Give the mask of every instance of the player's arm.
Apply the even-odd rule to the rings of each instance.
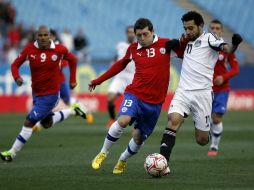
[[[221,75],[223,79],[224,80],[225,80],[229,79],[238,74],[239,70],[239,64],[237,59],[235,55],[233,54],[228,54],[228,55],[227,59],[230,66],[231,67],[230,70],[226,73],[222,75]]]
[[[187,37],[186,39],[184,35],[185,34],[183,34],[180,39],[173,39],[169,41],[166,42],[165,47],[167,52],[171,52],[172,50],[176,53],[177,57],[182,58],[183,58],[184,52],[185,49],[188,43]]]
[[[122,71],[123,70],[124,70],[127,65],[131,60],[131,58],[130,45],[124,57],[118,61],[113,64],[106,72],[96,79],[91,81],[89,85],[89,91],[90,91],[94,90],[96,86],[101,84],[103,82],[111,78]]]
[[[232,39],[232,44],[225,43],[223,39],[222,38],[218,38],[215,34],[210,33],[210,36],[208,38],[208,43],[211,48],[216,51],[222,51],[226,53],[234,53],[238,46],[242,41],[242,37],[238,34],[233,34]]]
[[[19,68],[27,59],[27,49],[29,48],[25,47],[21,52],[17,58],[15,59],[11,65],[11,71],[13,78],[18,86],[21,86],[23,84],[23,80],[21,76],[20,77]]]
[[[63,59],[68,62],[68,64],[70,72],[70,88],[73,89],[77,86],[76,77],[76,71],[77,63],[77,59],[75,55],[69,52],[68,52],[64,55]]]
[[[238,47],[238,46],[242,41],[242,37],[238,34],[233,34],[232,39],[232,44],[224,44],[221,46],[221,50],[225,52],[226,53],[231,53],[231,54],[235,52]]]

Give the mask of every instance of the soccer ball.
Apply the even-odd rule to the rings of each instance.
[[[164,170],[168,167],[167,162],[167,161],[164,156],[158,153],[155,153],[148,155],[145,160],[144,165],[145,170],[148,175],[155,177],[159,177],[163,175],[164,174]]]

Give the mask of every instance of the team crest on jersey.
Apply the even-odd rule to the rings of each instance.
[[[219,53],[218,59],[221,61],[224,59],[224,55],[220,54]]]
[[[197,40],[194,44],[195,47],[200,47],[201,45],[201,40]]]
[[[124,112],[125,112],[129,109],[127,107],[123,107],[121,111]]]
[[[166,49],[164,48],[160,48],[160,52],[161,54],[165,54],[166,53]]]
[[[56,61],[57,59],[57,55],[53,54],[51,58],[52,58],[53,61]]]

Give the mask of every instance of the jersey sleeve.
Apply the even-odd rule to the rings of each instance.
[[[69,68],[70,72],[70,83],[76,83],[76,74],[77,60],[76,56],[68,51],[67,48],[64,47],[64,53],[63,60],[67,61],[68,63]]]
[[[223,79],[225,80],[229,79],[238,74],[239,70],[239,64],[237,59],[235,55],[236,54],[228,54],[228,57],[227,55],[228,62],[231,68],[230,69],[228,72],[222,75]]]
[[[20,77],[19,71],[19,67],[27,60],[28,56],[28,52],[29,46],[26,46],[20,53],[18,57],[14,60],[11,66],[11,69],[12,75],[14,79],[15,80]]]
[[[124,70],[127,65],[131,60],[132,59],[131,52],[131,44],[128,48],[126,53],[124,57],[118,61],[115,62],[106,72],[96,79],[91,81],[91,83],[95,85],[99,85],[103,82],[114,76],[119,73],[123,70]]]
[[[222,38],[220,38],[214,34],[213,33],[209,33],[208,36],[208,43],[211,48],[216,51],[221,51],[221,46],[226,44]]]

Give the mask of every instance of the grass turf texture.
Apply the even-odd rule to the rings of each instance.
[[[166,113],[162,113],[156,128],[154,132],[140,152],[129,160],[127,165],[126,172],[122,175],[113,175],[112,170],[119,157],[121,152],[125,149],[130,138],[131,130],[131,126],[126,130],[117,144],[113,146],[101,170],[97,171],[93,171],[91,167],[91,161],[94,157],[100,151],[106,132],[105,124],[107,120],[107,114],[103,113],[99,113],[95,114],[95,121],[93,125],[88,125],[80,118],[72,118],[52,128],[33,135],[22,151],[17,156],[12,163],[5,163],[0,160],[0,190],[6,189],[10,190],[21,189],[30,190],[30,189],[65,190],[78,189],[115,190],[140,189],[144,190],[155,189],[160,189],[181,190],[185,189],[192,190],[204,189],[229,190],[241,190],[254,189],[254,140],[253,112],[230,112],[225,115],[224,122],[224,132],[220,150],[217,157],[207,157],[208,146],[202,147],[195,143],[193,122],[190,118],[186,120],[178,134],[176,144],[172,154],[170,166],[172,173],[169,177],[161,178],[151,178],[144,172],[143,163],[145,158],[149,153],[159,152],[159,146],[163,130],[167,120]],[[9,149],[21,128],[25,115],[17,114],[0,114],[0,151]]]

